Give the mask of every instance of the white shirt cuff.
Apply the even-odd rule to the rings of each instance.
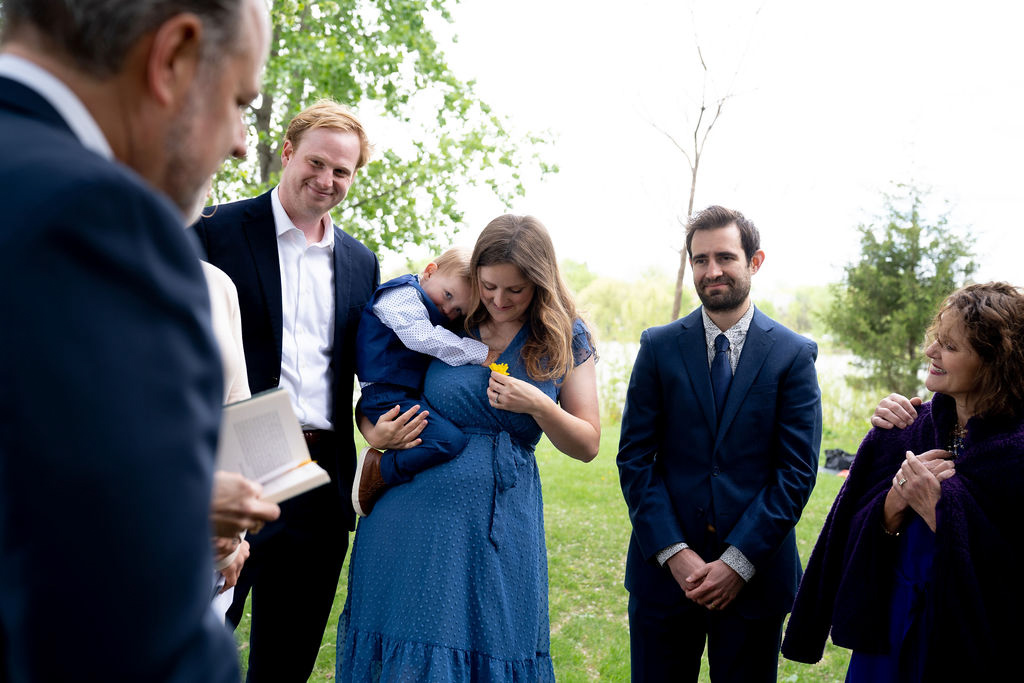
[[[725,564],[737,572],[745,582],[749,582],[755,573],[755,569],[752,564],[738,548],[730,545],[723,553],[720,558]]]
[[[667,561],[673,556],[679,552],[689,547],[687,543],[681,542],[669,546],[657,553],[656,558],[660,566],[664,566]]]

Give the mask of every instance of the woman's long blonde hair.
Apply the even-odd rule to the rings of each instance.
[[[471,257],[470,272],[472,291],[479,296],[479,267],[512,263],[534,286],[534,295],[528,309],[529,334],[522,352],[527,374],[535,381],[561,380],[570,374],[575,365],[572,342],[574,323],[578,316],[574,301],[560,274],[553,245],[548,232],[541,222],[534,217],[506,214],[491,221],[480,234]],[[490,317],[478,297],[466,318],[466,329],[473,330]]]

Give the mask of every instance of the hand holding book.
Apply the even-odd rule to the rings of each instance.
[[[235,538],[243,531],[258,532],[266,522],[276,520],[280,513],[280,509],[276,504],[259,499],[263,492],[263,487],[238,473],[219,470],[214,473],[214,484],[211,502],[211,520],[215,536],[219,538]]]
[[[238,473],[262,486],[262,501],[277,503],[329,482],[330,478],[326,471],[311,460],[299,423],[293,412],[285,389],[277,388],[225,406],[222,418],[217,458],[217,469]]]

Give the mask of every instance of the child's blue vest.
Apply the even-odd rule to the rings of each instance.
[[[431,325],[444,325],[449,322],[421,287],[416,276],[408,274],[393,279],[380,285],[363,310],[356,338],[356,371],[361,382],[385,383],[421,390],[427,367],[433,356],[409,350],[392,330],[381,322],[373,312],[373,307],[384,290],[401,286],[412,286],[418,293],[428,313]]]

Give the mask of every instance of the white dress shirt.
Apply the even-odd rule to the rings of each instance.
[[[702,308],[702,315],[705,333],[705,338],[708,350],[708,362],[710,370],[716,352],[715,345],[715,340],[720,333],[725,335],[729,341],[730,345],[728,350],[730,367],[734,374],[742,351],[752,318],[755,307],[751,303],[741,318],[731,327],[724,331],[720,331],[716,324],[712,321],[706,310]]]
[[[461,337],[445,327],[431,323],[427,309],[417,290],[410,285],[389,288],[381,293],[373,307],[373,313],[382,323],[393,331],[406,348],[419,353],[430,355],[452,366],[483,363],[489,352],[487,345],[469,337]],[[360,382],[360,388],[372,384]]]
[[[333,225],[328,214],[324,216],[324,236],[319,242],[307,245],[305,234],[296,227],[284,209],[276,188],[272,191],[271,200],[277,233],[282,292],[282,351],[280,385],[288,391],[295,414],[305,429],[331,429],[332,398],[331,394],[332,378],[330,365],[334,340],[335,308],[333,255],[334,241]]]

